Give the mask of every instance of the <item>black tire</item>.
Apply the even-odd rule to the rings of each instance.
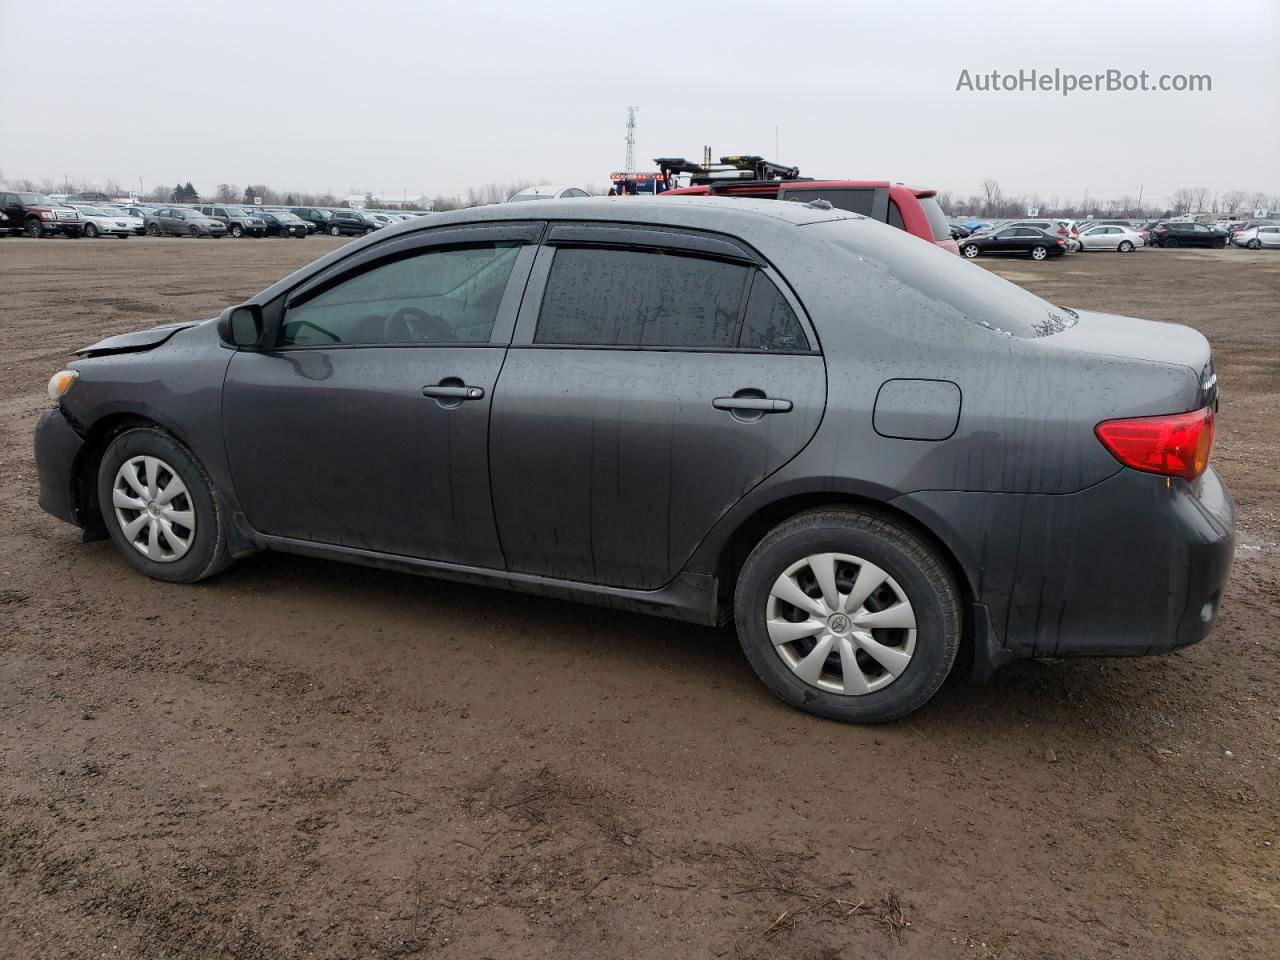
[[[1120,243],[1118,247],[1118,252],[1125,253],[1131,252],[1135,249],[1134,244],[1130,241],[1125,240]]]
[[[233,237],[238,239],[242,237],[244,232],[242,226],[238,224],[234,224],[231,228],[230,232]]]
[[[1043,246],[1037,245],[1030,250],[1029,255],[1032,259],[1038,261],[1047,259],[1048,255],[1048,249]]]
[[[167,582],[190,583],[212,576],[232,562],[227,549],[226,522],[222,508],[205,471],[190,451],[160,428],[140,427],[123,431],[109,443],[99,464],[97,488],[104,523],[113,542],[130,564],[149,577]],[[191,508],[195,514],[194,532],[186,555],[169,562],[154,561],[145,556],[129,542],[112,505],[114,480],[122,464],[139,455],[156,457],[170,467],[186,487]]]
[[[1224,249],[1226,246],[1226,238],[1216,238],[1213,243],[1213,247],[1216,249]]]
[[[1258,238],[1254,238],[1249,240],[1246,245],[1248,249],[1255,250],[1261,249],[1262,243]]]
[[[193,238],[199,238],[201,234],[199,227],[192,225],[189,229],[189,235]]]
[[[36,218],[31,218],[26,221],[25,233],[28,237],[34,239],[39,239],[47,235],[40,220]]]
[[[95,225],[91,223],[86,225],[84,229],[84,235],[91,239],[96,239],[98,236],[98,231]]]
[[[922,539],[882,515],[854,509],[828,508],[803,513],[777,526],[758,543],[744,564],[735,588],[734,608],[739,640],[749,663],[768,688],[785,702],[820,717],[855,723],[884,723],[906,716],[926,703],[942,685],[956,660],[962,633],[961,603],[958,590],[944,563]],[[896,581],[914,609],[917,627],[914,653],[904,672],[886,686],[860,696],[828,692],[801,680],[783,660],[769,637],[765,612],[773,583],[792,563],[820,553],[847,553],[875,564]]]
[[[1161,245],[1166,248],[1176,248],[1180,245],[1178,239],[1174,237],[1166,238]]]
[[[158,238],[161,234],[159,224],[154,223],[147,226],[147,232],[150,237]]]

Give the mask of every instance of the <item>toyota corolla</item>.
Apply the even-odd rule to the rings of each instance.
[[[274,550],[390,568],[714,624],[734,621],[746,657],[767,686],[788,704],[854,723],[894,720],[925,704],[959,661],[979,677],[1018,657],[1159,654],[1203,639],[1215,624],[1233,550],[1232,499],[1209,464],[1219,389],[1206,338],[1187,327],[1067,309],[881,223],[816,204],[672,197],[639,203],[600,198],[484,207],[401,223],[342,247],[217,317],[112,337],[87,348],[49,383],[55,405],[41,417],[35,438],[42,507],[95,537],[110,537],[131,566],[160,581],[196,582],[253,551]]]

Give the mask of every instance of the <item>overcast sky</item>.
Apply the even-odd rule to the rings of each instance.
[[[645,170],[654,156],[742,153],[774,154],[776,127],[783,159],[808,175],[898,180],[968,194],[994,176],[1007,194],[1039,192],[1044,199],[1144,195],[1158,199],[1183,186],[1280,192],[1280,0],[1065,0],[1053,4],[1020,0],[843,0],[839,2],[541,3],[222,0],[216,3],[0,0],[0,117],[0,169],[7,178],[113,178],[127,187],[190,180],[205,194],[221,181],[314,191],[431,194],[460,192],[470,185],[528,178],[599,186],[624,164],[625,105],[639,104],[636,154]],[[955,90],[960,74],[1056,69],[1074,72],[1208,73],[1211,93],[974,93]]]

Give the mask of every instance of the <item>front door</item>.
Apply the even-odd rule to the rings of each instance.
[[[676,234],[618,227],[554,227],[534,269],[516,333],[498,384],[490,449],[494,508],[509,569],[525,573],[637,589],[656,589],[674,578],[715,522],[760,481],[780,468],[807,444],[822,417],[826,390],[824,362],[799,308],[770,269],[728,249],[680,247]]]
[[[493,521],[488,478],[489,412],[514,318],[541,224],[519,226],[448,228],[381,244],[290,293],[270,349],[237,352],[229,367],[222,396],[225,436],[237,496],[253,529],[272,536],[500,569],[502,557]]]

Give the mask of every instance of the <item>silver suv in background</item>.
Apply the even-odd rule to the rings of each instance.
[[[182,207],[162,207],[148,214],[145,218],[146,231],[152,238],[167,235],[220,238],[226,235],[227,227],[221,222],[207,216],[195,209]]]
[[[267,231],[265,222],[241,206],[227,205],[201,205],[194,209],[206,217],[222,222],[230,235],[237,238],[247,235],[255,237],[264,237]]]

